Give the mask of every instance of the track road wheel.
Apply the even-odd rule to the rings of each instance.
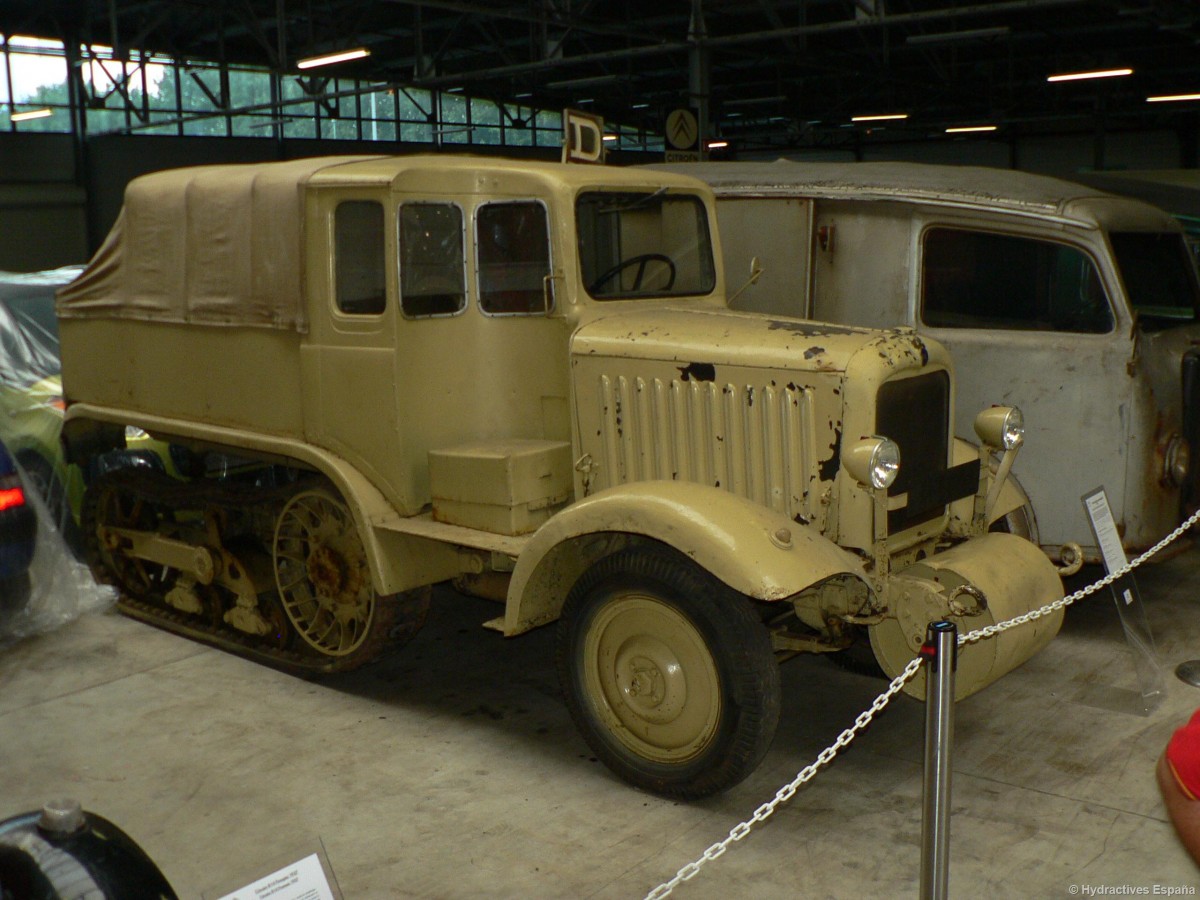
[[[672,798],[697,799],[729,788],[750,774],[767,752],[779,720],[781,698],[780,679],[769,636],[748,602],[676,552],[654,546],[628,549],[602,559],[585,572],[570,592],[560,619],[557,641],[557,664],[564,695],[574,721],[591,748],[608,767],[634,785]]]
[[[175,581],[176,572],[166,567],[131,555],[121,541],[101,542],[98,531],[102,528],[120,528],[150,532],[158,531],[165,512],[137,494],[125,472],[117,471],[100,477],[89,487],[84,499],[82,522],[86,560],[98,582],[115,585],[122,593],[135,600],[159,604]]]
[[[298,637],[297,645],[325,663],[319,667],[325,673],[353,669],[378,656],[388,642],[404,642],[419,630],[428,609],[429,590],[423,589],[394,597],[380,597],[374,590],[364,547],[349,509],[331,489],[302,490],[290,497],[277,518],[272,548],[273,572],[285,616]]]

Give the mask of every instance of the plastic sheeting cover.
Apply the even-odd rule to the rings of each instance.
[[[37,512],[36,544],[27,586],[16,582],[3,588],[17,595],[0,598],[0,646],[34,635],[54,630],[86,613],[110,608],[116,601],[116,593],[113,588],[97,584],[87,566],[77,558],[54,522],[57,517],[37,492],[30,490],[25,493]],[[17,465],[23,480],[29,484],[28,475]]]
[[[57,628],[83,613],[110,606],[116,598],[113,589],[97,585],[87,567],[78,558],[78,534],[72,502],[74,493],[63,488],[63,482],[74,483],[61,462],[58,438],[62,423],[59,348],[53,296],[57,287],[73,279],[82,269],[81,265],[44,272],[21,274],[0,272],[0,438],[15,455],[28,501],[37,513],[36,545],[27,583],[21,580],[0,587],[7,594],[0,597],[0,644]],[[40,467],[33,473],[22,462]],[[75,544],[74,550],[68,545],[67,534]]]

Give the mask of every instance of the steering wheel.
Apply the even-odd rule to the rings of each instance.
[[[645,253],[621,261],[606,271],[593,281],[588,288],[590,293],[594,293],[603,285],[631,266],[639,266],[631,290],[636,291],[640,289],[648,262],[659,262],[665,264],[669,269],[669,277],[663,290],[670,290],[674,283],[676,276],[676,266],[669,256],[659,253]]]

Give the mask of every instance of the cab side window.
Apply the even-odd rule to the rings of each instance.
[[[466,304],[463,219],[461,208],[449,203],[418,202],[402,204],[399,214],[400,295],[403,314],[408,317],[424,317],[452,315],[464,309]]]
[[[480,307],[486,314],[540,314],[548,311],[545,279],[550,273],[549,235],[545,208],[538,202],[489,203],[481,207],[476,214],[476,234]]]
[[[929,326],[953,328],[981,328],[1089,333],[1107,333],[1113,329],[1113,315],[1092,260],[1080,250],[1067,245],[1028,238],[946,228],[932,228],[923,238],[922,271],[922,320]]]
[[[374,201],[346,201],[338,204],[334,213],[335,255],[335,296],[338,309],[343,313],[357,315],[378,315],[384,311],[386,303],[384,234],[384,216],[382,204]]]

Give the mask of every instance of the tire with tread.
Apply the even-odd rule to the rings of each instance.
[[[653,544],[626,549],[599,560],[580,577],[567,598],[558,627],[556,659],[561,686],[574,722],[598,758],[623,779],[657,794],[684,800],[698,799],[732,787],[752,772],[769,749],[779,719],[781,703],[780,676],[768,633],[749,602],[677,552]]]

